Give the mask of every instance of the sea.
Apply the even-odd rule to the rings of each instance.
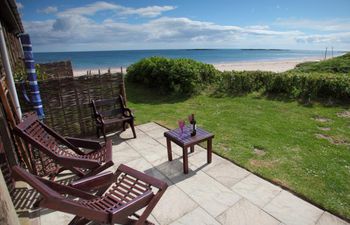
[[[207,63],[214,64],[238,62],[261,61],[312,58],[324,58],[325,54],[325,51],[317,50],[298,50],[276,49],[176,49],[174,50],[126,50],[104,51],[65,52],[42,52],[34,53],[34,58],[36,63],[43,63],[66,60],[70,60],[72,62],[73,68],[77,70],[90,69],[98,69],[113,68],[126,67],[138,61],[143,58],[154,56],[159,56],[171,58],[188,58]],[[326,58],[343,54],[345,52],[339,51],[328,51]]]

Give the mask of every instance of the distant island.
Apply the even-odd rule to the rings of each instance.
[[[204,49],[200,48],[196,48],[194,49],[186,49],[186,51],[205,51],[216,50],[220,50],[218,49],[211,49],[207,48],[209,49],[203,48]]]
[[[292,51],[289,49],[255,49],[251,48],[253,49],[247,48],[249,49],[241,49],[239,50],[250,51]]]

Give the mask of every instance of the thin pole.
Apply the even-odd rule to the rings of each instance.
[[[327,51],[328,47],[326,47],[325,54],[325,58],[324,59],[328,58],[327,57]]]
[[[333,45],[332,47],[332,59],[333,57]]]
[[[22,114],[20,105],[13,77],[13,74],[9,59],[8,52],[5,40],[3,28],[1,22],[0,24],[0,45],[2,58],[2,62],[5,70],[6,78],[8,85],[9,90],[13,98],[16,112],[17,115],[20,120],[22,119]]]

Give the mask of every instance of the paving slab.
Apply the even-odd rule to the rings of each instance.
[[[170,186],[172,183],[169,179],[158,170],[154,167],[147,161],[143,158],[140,158],[136,159],[125,164],[128,166],[144,173],[151,176],[164,181]]]
[[[118,151],[120,150],[129,149],[130,147],[131,146],[126,143],[128,142],[122,141],[123,142],[118,141],[118,142],[113,140],[112,150],[113,154]]]
[[[164,137],[164,132],[168,131],[169,130],[163,127],[159,126],[158,127],[154,129],[150,129],[152,130],[146,132],[148,136],[149,136],[155,139],[160,139],[158,138]]]
[[[238,193],[253,203],[260,207],[263,207],[275,197],[279,194],[282,189],[279,187],[266,181],[263,179],[253,174],[249,173],[250,175],[246,177],[232,187],[231,189]]]
[[[145,124],[139,125],[137,127],[138,129],[144,132],[147,132],[157,128],[161,127],[161,126],[153,122],[150,122]]]
[[[176,157],[178,158],[174,158],[172,161],[168,161],[167,157],[164,162],[155,166],[161,173],[165,175],[168,179],[173,180],[177,180],[177,177],[184,177],[182,176],[190,177],[183,174],[183,162],[181,157]],[[191,175],[192,175],[192,173],[188,173]]]
[[[324,212],[316,224],[317,225],[350,225],[350,223],[348,223],[345,221],[327,212]]]
[[[191,177],[188,179],[181,179],[181,177],[178,177],[174,180],[172,180],[176,186],[177,186],[182,190],[195,201],[212,216],[215,217],[217,216],[234,204],[241,198],[240,196],[218,182],[206,174],[199,170],[197,173],[191,176],[191,174],[185,175]]]
[[[209,175],[222,184],[229,188],[230,188],[235,184],[237,183],[250,174],[249,171],[246,170],[232,163],[227,161],[223,161],[223,162],[216,165],[206,170],[205,173]]]
[[[212,161],[209,165],[207,162],[207,151],[205,150],[206,151],[201,151],[196,154],[189,154],[189,160],[188,158],[189,164],[189,169],[193,170],[197,170],[206,171],[213,167],[217,165],[225,162],[226,160],[222,158],[215,154],[212,154]]]
[[[156,166],[163,163],[168,161],[167,152],[166,153],[166,148],[163,146],[157,145],[159,146],[155,146],[152,148],[148,148],[137,150],[139,154],[153,165]]]
[[[115,165],[117,166],[121,164],[124,164],[135,159],[141,158],[141,156],[138,152],[133,149],[129,147],[130,148],[126,148],[116,151],[115,150],[112,154],[112,158]]]
[[[55,211],[48,210],[44,209],[40,217],[40,224],[45,225],[68,224],[75,216],[71,214]]]
[[[145,137],[142,137],[134,139],[130,139],[126,141],[133,149],[138,150],[147,149],[151,149],[159,146],[159,143],[155,140],[152,138],[148,136],[143,136]]]
[[[188,196],[176,186],[170,186],[167,190],[153,211],[152,214],[159,223],[163,225],[166,225],[173,222],[194,209],[198,206],[192,199],[188,198]]]
[[[318,220],[324,211],[307,202],[299,198],[288,192],[283,190],[269,203],[263,208],[267,212],[271,215],[278,219],[282,222],[287,225],[314,225]]]
[[[219,225],[221,224],[217,221],[204,210],[200,207],[198,207],[192,211],[188,213],[171,224],[172,225]]]
[[[220,215],[216,218],[221,224],[226,225],[279,225],[281,221],[279,221],[268,214],[261,209],[251,203],[247,200],[245,199],[241,199],[240,201]]]

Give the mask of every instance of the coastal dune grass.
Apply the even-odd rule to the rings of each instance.
[[[302,63],[296,66],[295,71],[306,72],[321,72],[326,73],[324,72],[339,73],[350,73],[350,53],[347,53],[347,54],[326,60],[318,62],[308,62]]]
[[[348,107],[342,106],[327,107],[317,103],[305,105],[300,104],[296,101],[270,99],[256,92],[245,96],[235,97],[222,97],[218,98],[203,94],[189,98],[172,96],[160,95],[148,88],[135,84],[127,83],[128,106],[135,111],[137,125],[153,121],[174,129],[179,119],[185,119],[190,112],[195,114],[199,126],[215,133],[214,146],[214,152],[221,155],[263,177],[290,189],[314,203],[332,212],[350,219],[350,112]]]

